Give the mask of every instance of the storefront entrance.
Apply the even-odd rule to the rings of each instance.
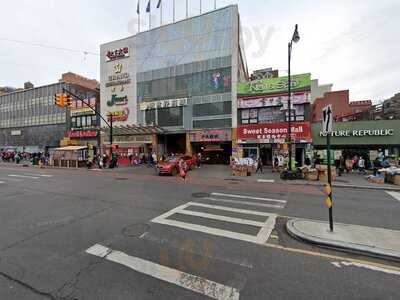
[[[272,144],[266,144],[260,146],[260,154],[259,154],[262,161],[263,165],[272,166]]]

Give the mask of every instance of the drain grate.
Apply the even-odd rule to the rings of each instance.
[[[127,237],[139,237],[150,229],[150,225],[148,224],[143,223],[139,223],[137,224],[132,224],[127,226],[122,229],[122,234]]]
[[[115,180],[120,181],[124,181],[129,179],[127,178],[119,177],[121,178],[115,178]]]

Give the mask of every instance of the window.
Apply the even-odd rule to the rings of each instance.
[[[204,128],[230,128],[232,123],[230,118],[228,119],[222,119],[210,120],[206,120],[194,121],[193,124],[193,128],[197,129]]]
[[[193,108],[193,117],[210,116],[230,114],[231,114],[231,101],[227,101],[223,102],[219,102],[203,104],[194,105]]]
[[[146,110],[145,113],[145,121],[146,125],[149,125],[156,124],[156,110],[154,109],[152,110]]]
[[[183,124],[183,108],[181,107],[175,107],[173,108],[168,108],[158,109],[158,125],[161,126],[182,126]]]
[[[255,109],[243,109],[241,112],[241,123],[244,124],[257,124],[258,122],[258,110],[257,108]]]

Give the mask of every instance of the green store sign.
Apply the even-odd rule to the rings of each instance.
[[[288,76],[273,78],[259,80],[255,80],[250,82],[238,83],[237,88],[237,94],[240,96],[247,96],[268,94],[284,92],[288,92]],[[292,91],[297,91],[302,90],[309,89],[311,85],[311,76],[310,72],[305,74],[291,75],[291,87]]]
[[[400,120],[381,120],[377,121],[363,121],[343,122],[333,123],[333,130],[331,140],[331,145],[400,145]],[[313,144],[316,146],[326,145],[326,136],[322,131],[322,123],[314,123],[312,126],[312,132]]]

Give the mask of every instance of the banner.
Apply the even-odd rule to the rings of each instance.
[[[213,129],[209,130],[205,129],[206,130],[196,131],[190,132],[190,141],[193,142],[214,142],[231,141],[232,139],[231,129]]]
[[[273,78],[257,80],[242,83],[238,83],[237,88],[237,92],[238,96],[245,96],[269,94],[287,92],[288,90],[288,76]],[[291,88],[293,92],[301,90],[310,89],[311,83],[311,76],[310,72],[305,74],[293,75],[291,77]]]
[[[185,106],[189,103],[187,98],[181,98],[179,99],[173,99],[163,100],[148,102],[141,102],[140,105],[140,110],[146,110],[160,108],[168,108]]]
[[[247,99],[238,99],[238,108],[252,108],[263,107],[280,106],[284,106],[288,102],[288,98],[287,94],[282,96],[264,97],[259,98]],[[310,93],[303,93],[301,94],[296,94],[291,96],[291,102],[293,105],[300,104],[309,103],[310,99]]]
[[[97,131],[69,131],[68,133],[68,137],[71,138],[92,138],[97,137],[98,133]]]
[[[255,124],[238,126],[238,142],[241,143],[251,142],[254,143],[284,143],[288,135],[288,123]],[[311,134],[311,127],[309,122],[293,122],[291,125],[292,138],[294,142],[300,142],[309,143],[312,141]]]

